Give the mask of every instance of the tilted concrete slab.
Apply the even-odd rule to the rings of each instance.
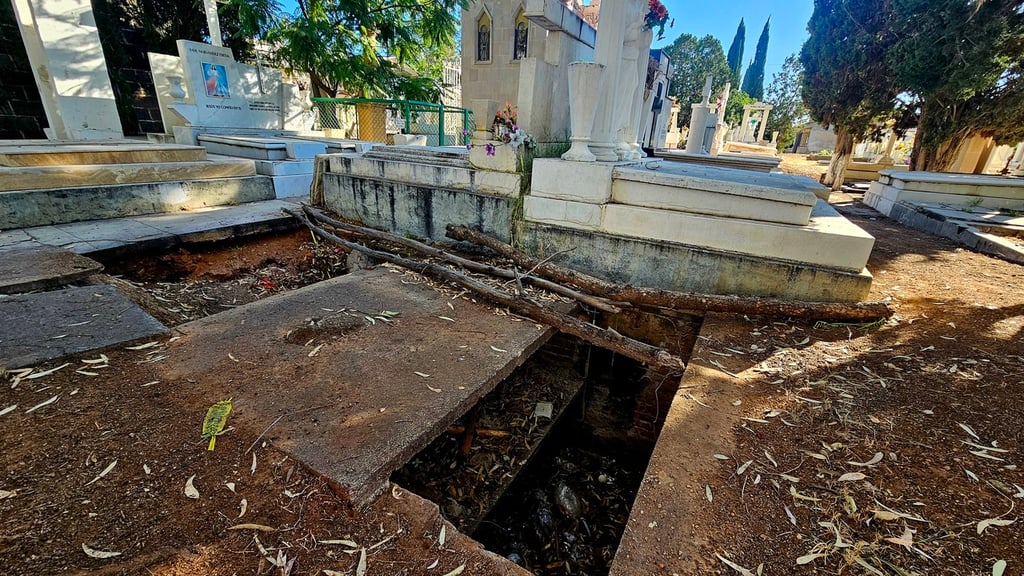
[[[243,177],[101,186],[0,192],[0,229],[22,228],[159,213],[193,210],[212,206],[229,205],[275,199],[272,180],[264,176]]]
[[[178,327],[184,338],[171,344],[169,358],[161,363],[168,381],[213,398],[234,398],[233,422],[258,430],[273,424],[264,437],[328,479],[361,506],[383,490],[390,475],[474,405],[551,336],[552,330],[495,313],[491,307],[458,299],[454,300],[396,271],[382,268],[350,274],[267,299]],[[205,375],[231,373],[235,378],[211,390],[206,381],[224,382],[225,378],[207,379]],[[397,313],[389,322],[380,316],[384,310]]]
[[[284,176],[306,174],[312,174],[315,170],[315,164],[314,160],[258,160],[254,161],[257,174],[271,176]]]
[[[0,166],[17,167],[113,164],[168,162],[194,162],[206,160],[207,151],[201,147],[172,144],[161,144],[124,140],[79,142],[58,142],[43,140],[1,140],[0,145]]]
[[[70,287],[59,291],[17,295],[0,299],[0,367],[13,369],[63,357],[67,355],[105,348],[119,344],[167,333],[168,329],[111,286]]]
[[[647,208],[610,204],[605,207],[601,230],[610,234],[661,241],[842,270],[857,273],[864,269],[874,243],[872,236],[843,217],[831,206],[819,200],[807,226],[799,226],[692,214]]]
[[[41,247],[34,249],[22,249],[5,252],[0,260],[0,294],[9,294],[43,290],[74,283],[102,270],[103,266],[98,262],[66,250],[49,247]]]
[[[255,175],[256,171],[252,160],[223,157],[215,157],[205,161],[84,165],[13,167],[0,167],[0,191],[66,188],[176,181],[242,177]]]

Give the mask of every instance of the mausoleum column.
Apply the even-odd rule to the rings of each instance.
[[[618,127],[615,121],[617,116],[616,111],[619,104],[617,100],[620,93],[620,73],[622,66],[622,50],[625,33],[627,6],[625,0],[602,3],[599,15],[599,23],[595,51],[595,61],[605,66],[604,71],[605,80],[601,89],[597,95],[597,107],[590,149],[599,161],[617,161],[616,146]]]

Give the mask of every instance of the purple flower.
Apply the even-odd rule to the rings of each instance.
[[[485,145],[485,150],[488,156],[494,156],[495,154],[495,146],[489,143]]]

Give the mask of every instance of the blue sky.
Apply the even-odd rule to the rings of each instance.
[[[669,44],[680,34],[689,33],[699,37],[710,34],[719,39],[727,53],[741,18],[745,20],[747,34],[744,53],[744,70],[753,56],[757,41],[766,20],[771,16],[765,78],[765,85],[769,82],[773,74],[779,70],[788,55],[798,52],[807,36],[806,25],[813,11],[813,0],[662,0],[675,20],[675,28],[666,29],[664,41],[655,41],[654,48]]]

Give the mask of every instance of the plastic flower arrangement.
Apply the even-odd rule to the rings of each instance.
[[[515,151],[524,144],[529,148],[533,148],[536,144],[535,139],[518,126],[517,119],[517,110],[507,102],[504,108],[497,112],[492,122],[491,131],[495,139],[501,142],[510,145]],[[494,155],[493,145],[488,145],[487,154]]]
[[[524,145],[528,148],[534,148],[537,144],[536,139],[517,125],[517,111],[510,103],[506,103],[505,107],[497,113],[492,121],[490,130],[495,141],[482,144],[487,156],[496,156],[497,146],[508,145],[515,151]],[[464,129],[463,134],[466,139],[466,150],[472,149],[473,145],[469,139],[470,131]]]
[[[665,27],[669,22],[669,13],[667,9],[660,0],[649,0],[649,10],[645,17],[645,28],[649,30],[657,30],[657,38],[660,40],[664,38]],[[673,27],[670,23],[669,27]]]

